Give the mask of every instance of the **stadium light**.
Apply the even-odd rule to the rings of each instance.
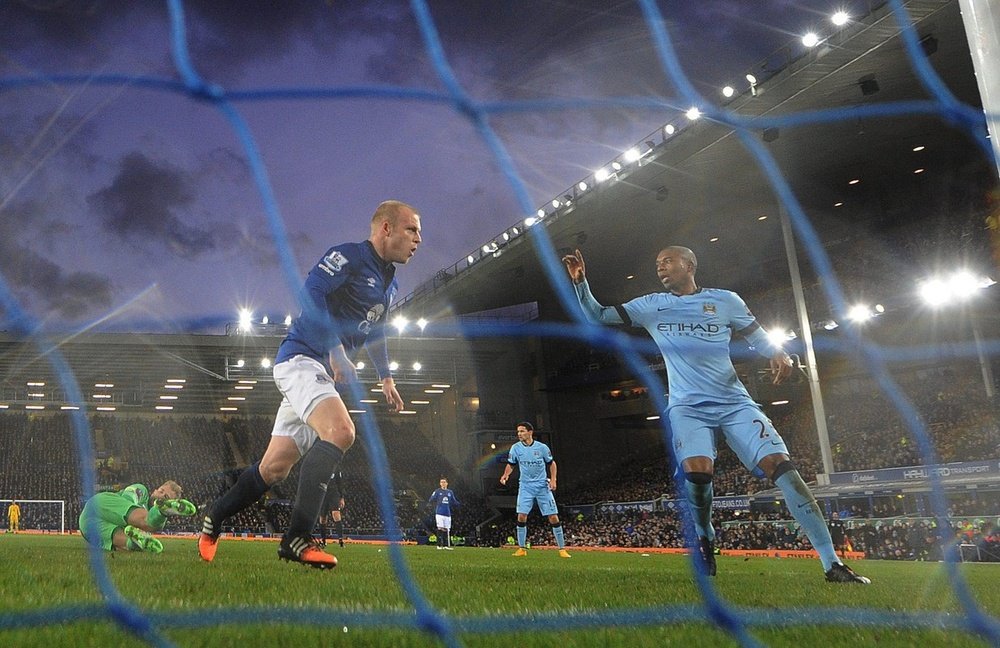
[[[262,317],[261,323],[262,325],[266,325],[269,324],[269,317],[266,315]]]
[[[475,260],[473,256],[472,255],[468,255],[470,256],[467,256],[467,262],[470,266],[471,265],[473,264]]]
[[[831,21],[834,25],[838,26],[842,26],[846,24],[850,19],[849,15],[846,11],[842,10],[837,10],[831,17]]]
[[[868,306],[864,304],[857,304],[848,309],[847,318],[853,322],[858,323],[862,323],[873,318],[874,314]]]
[[[394,371],[398,370],[399,366],[398,362],[394,361],[389,362],[389,367],[390,371]]]
[[[795,339],[796,335],[794,332],[785,330],[780,328],[767,330],[766,335],[773,345],[778,346],[782,346],[787,340]]]
[[[588,189],[588,185],[586,182],[582,181],[577,184],[577,188],[580,192],[584,192]]]
[[[756,86],[758,82],[757,78],[752,74],[748,73],[745,77],[748,82],[751,86]]]
[[[416,322],[416,324],[421,331],[425,329],[429,322],[426,318],[420,317]]]
[[[629,149],[623,153],[623,159],[627,162],[634,162],[640,159],[641,155],[638,149],[633,147]]]
[[[245,331],[250,331],[252,324],[252,314],[250,310],[244,308],[239,311],[238,322],[238,330]]]
[[[537,221],[537,220],[539,220],[534,217],[529,217],[524,220],[524,226],[526,227],[530,227],[534,225]],[[472,261],[470,256],[469,259],[469,263],[473,262]]]
[[[823,324],[823,328],[828,331],[832,331],[839,327],[839,323],[833,320],[829,320]]]
[[[554,208],[558,208],[562,205],[558,199],[553,199],[551,202],[551,206]]]
[[[292,317],[290,314],[286,316],[284,320],[284,325],[286,326],[290,326],[292,322]]]
[[[699,119],[701,116],[701,111],[696,107],[693,106],[687,110],[685,114],[688,119],[692,121]]]
[[[392,320],[392,324],[397,330],[401,334],[409,323],[407,319],[401,315],[399,315]]]
[[[365,369],[366,365],[363,361],[358,361],[355,366],[356,370],[360,371]]]
[[[422,364],[418,361],[415,361],[412,365],[412,369],[419,372],[422,368]]]
[[[664,127],[664,131],[667,136],[673,135],[675,133],[676,129],[674,125],[672,124],[668,124]]]
[[[615,161],[617,162],[612,162],[611,166],[614,171],[619,171],[622,169],[622,165],[619,162]]]
[[[238,359],[236,363],[237,368],[243,368],[245,365],[245,360],[243,359]]]
[[[610,177],[610,172],[606,168],[602,168],[595,171],[594,176],[596,182],[602,182],[606,180]]]
[[[995,281],[988,277],[978,277],[968,270],[960,270],[947,277],[934,277],[918,283],[918,293],[925,303],[934,308],[956,302],[968,301],[980,290],[994,285]]]
[[[801,42],[804,46],[808,48],[812,48],[819,44],[820,40],[818,36],[813,32],[809,32],[802,36]]]
[[[735,93],[735,89],[731,86],[727,85],[727,86],[723,87],[721,91],[724,97],[729,98],[733,97]]]
[[[271,367],[271,362],[270,358],[262,358],[261,363],[260,362],[261,367],[266,369]]]

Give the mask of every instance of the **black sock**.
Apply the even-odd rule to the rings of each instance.
[[[270,489],[259,473],[259,462],[243,470],[236,482],[212,507],[209,514],[212,524],[211,535],[219,535],[225,520],[245,509],[259,500],[261,496]],[[207,524],[204,528],[208,528]]]
[[[285,534],[285,538],[308,538],[311,534],[321,510],[326,493],[330,475],[335,472],[340,463],[344,453],[333,444],[322,440],[317,440],[305,455],[300,465],[300,476],[298,489],[288,528]]]
[[[335,521],[335,527],[337,531],[338,540],[342,542],[344,538],[344,524],[342,519]]]

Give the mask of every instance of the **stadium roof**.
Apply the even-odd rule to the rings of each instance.
[[[649,154],[611,179],[597,184],[591,175],[587,190],[573,197],[571,205],[551,210],[542,221],[559,254],[578,248],[584,252],[594,293],[605,303],[621,303],[639,294],[659,290],[652,264],[658,250],[668,244],[686,245],[698,253],[700,284],[730,288],[746,295],[790,283],[781,229],[780,203],[756,161],[729,127],[701,119],[672,135],[652,139]],[[960,215],[940,213],[957,196],[972,203],[996,182],[996,169],[966,133],[936,116],[905,115],[900,117],[848,118],[840,121],[756,131],[773,155],[835,262],[853,265],[860,259],[897,276],[919,271],[901,251],[886,247],[885,233],[935,223],[937,227]],[[726,108],[744,116],[777,116],[810,111],[930,98],[908,59],[894,14],[884,5],[778,71],[762,70],[756,96],[747,92],[730,100]],[[555,303],[530,237],[521,232],[471,264],[460,260],[395,306],[410,317],[473,312],[527,302]],[[981,105],[958,3],[954,0],[916,0],[905,3],[932,66],[959,100],[973,106]],[[804,279],[815,282],[799,244]]]
[[[230,414],[274,416],[281,395],[273,385],[270,368],[261,366],[262,359],[272,360],[282,336],[247,333],[235,335],[131,334],[81,334],[58,340],[25,340],[10,334],[0,333],[0,410],[25,412],[28,405],[44,407],[50,413],[74,405],[70,390],[63,385],[52,361],[64,361],[70,368],[81,393],[84,410],[93,414],[100,407],[114,407],[116,412],[147,414]],[[406,386],[404,397],[430,401],[417,407],[431,407],[440,399],[453,399],[475,370],[476,362],[490,362],[504,351],[487,343],[477,343],[475,351],[459,339],[401,337],[390,340],[390,359],[400,363],[394,374],[397,384]],[[364,394],[378,403],[359,404],[350,394],[344,398],[350,406],[380,412],[385,408],[381,394]],[[371,366],[358,372],[363,387],[370,390],[378,383]],[[443,385],[439,393],[423,394],[434,385]],[[421,363],[419,371],[412,368],[415,360]],[[43,349],[57,349],[57,354]]]

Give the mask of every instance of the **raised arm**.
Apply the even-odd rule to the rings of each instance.
[[[606,324],[624,324],[624,321],[615,308],[604,306],[597,301],[590,290],[586,277],[585,263],[581,251],[577,248],[573,253],[561,258],[574,285],[575,292],[585,316],[592,322]]]

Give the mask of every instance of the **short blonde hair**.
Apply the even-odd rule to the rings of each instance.
[[[371,225],[373,229],[377,227],[383,222],[388,221],[391,225],[395,225],[401,212],[405,210],[416,212],[415,208],[404,202],[396,200],[386,200],[378,205],[371,219]]]
[[[176,494],[172,499],[176,499],[181,497],[183,493],[183,489],[177,482],[172,480],[167,480],[160,488],[166,488],[170,490]]]

